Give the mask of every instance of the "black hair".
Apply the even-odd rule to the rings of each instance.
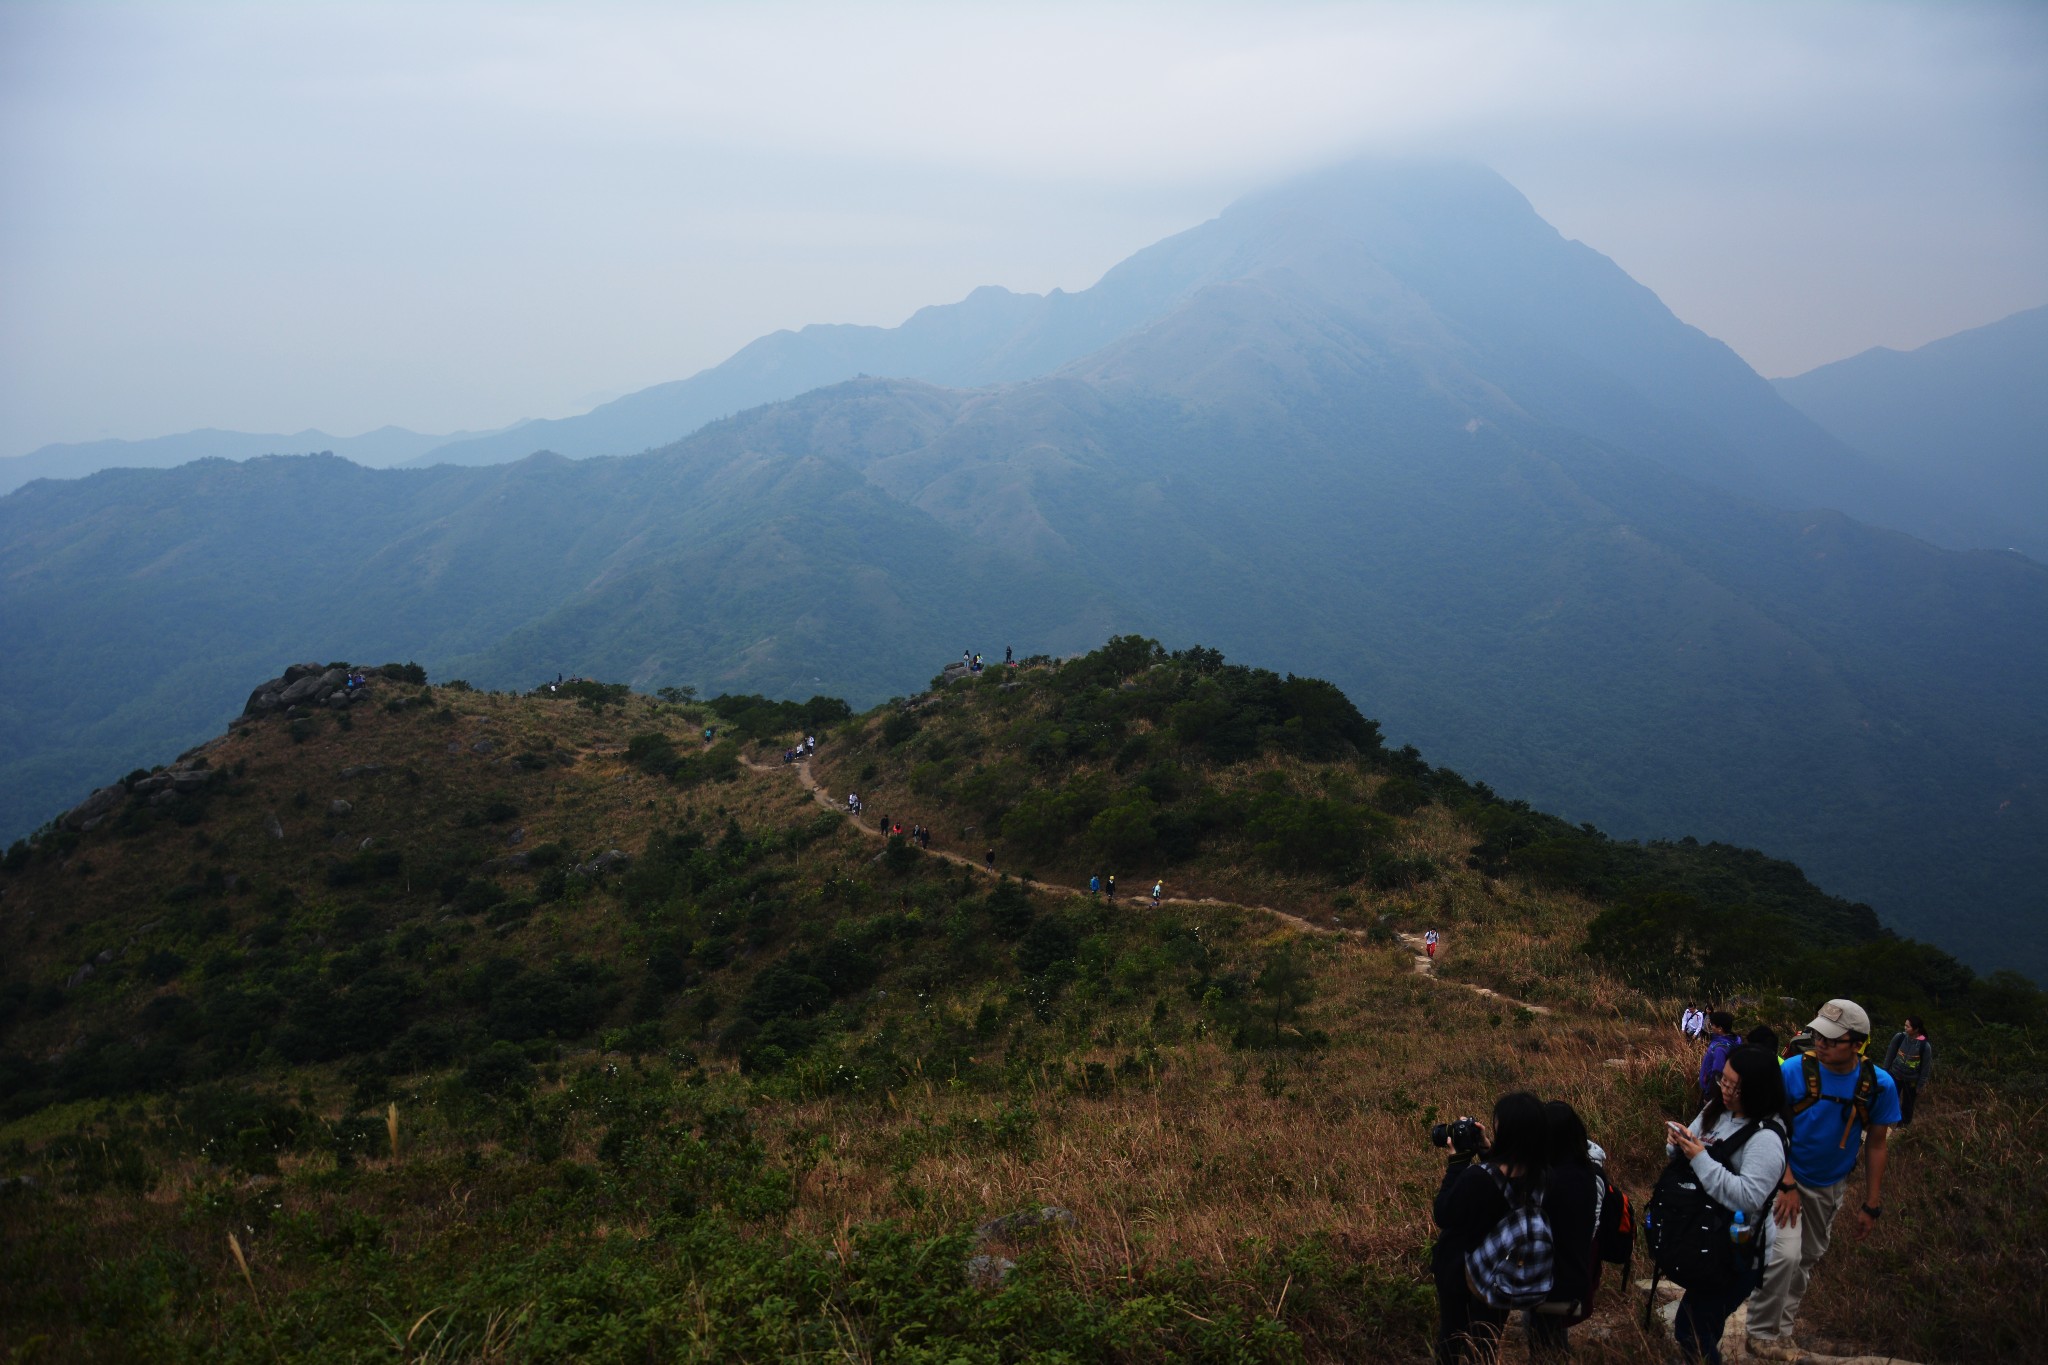
[[[1554,1099],[1545,1104],[1547,1143],[1547,1166],[1592,1166],[1588,1147],[1589,1137],[1583,1122],[1569,1103]]]
[[[1747,1045],[1731,1050],[1724,1063],[1724,1069],[1732,1070],[1739,1080],[1742,1107],[1746,1121],[1760,1121],[1779,1116],[1786,1106],[1786,1093],[1779,1061],[1769,1053],[1757,1047]],[[1702,1120],[1702,1128],[1710,1127],[1725,1109],[1717,1086],[1710,1093]]]
[[[1529,1092],[1512,1092],[1503,1096],[1496,1102],[1488,1161],[1492,1166],[1519,1165],[1532,1177],[1544,1167],[1548,1146],[1548,1131],[1546,1111],[1542,1101]]]
[[[1927,1032],[1925,1021],[1920,1015],[1909,1014],[1905,1016],[1905,1023],[1911,1031],[1924,1037]]]
[[[1776,1031],[1767,1025],[1759,1025],[1747,1035],[1746,1044],[1754,1047],[1775,1057],[1781,1054],[1781,1044]]]
[[[1734,1016],[1727,1010],[1715,1010],[1708,1013],[1707,1019],[1710,1025],[1723,1031],[1732,1033],[1735,1025]]]

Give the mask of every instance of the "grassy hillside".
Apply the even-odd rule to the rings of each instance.
[[[1745,1022],[1798,1023],[1820,998],[1854,988],[1882,1020],[1908,1002],[1936,1014],[1946,1076],[1892,1164],[1891,1212],[1876,1239],[1831,1254],[1808,1304],[1817,1331],[1927,1360],[2020,1357],[2048,1198],[2036,1108],[2043,1083],[2041,996],[1888,936],[1785,865],[1719,846],[1619,844],[1543,816],[1397,751],[1333,688],[1125,639],[1069,664],[1008,670],[857,717],[833,703],[659,700],[593,684],[526,698],[383,678],[347,712],[256,720],[178,762],[188,795],[131,795],[94,828],[15,847],[0,878],[0,1343],[18,1360],[1422,1359],[1433,1310],[1422,1266],[1439,1163],[1424,1130],[1519,1085],[1572,1100],[1638,1194],[1660,1165],[1656,1124],[1690,1105],[1672,991],[1744,977]],[[1581,1348],[1591,1360],[1662,1359],[1612,1284]],[[1795,925],[1808,953],[1760,964],[1700,928],[1745,916],[1756,931]],[[1431,925],[1446,935],[1439,974],[1422,975],[1398,934]],[[878,835],[881,815],[934,830],[931,854]],[[776,760],[805,731],[821,737],[809,774]],[[1115,871],[1117,903],[1064,889]],[[867,799],[860,824],[826,807],[850,789]],[[1642,935],[1693,934],[1652,954]]]

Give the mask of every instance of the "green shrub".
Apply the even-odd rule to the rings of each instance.
[[[492,1043],[466,1067],[462,1075],[463,1084],[478,1092],[491,1095],[522,1093],[531,1087],[536,1078],[535,1071],[523,1050],[511,1041],[499,1040]]]

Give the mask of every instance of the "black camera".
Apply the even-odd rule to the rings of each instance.
[[[1487,1146],[1480,1124],[1470,1116],[1462,1116],[1450,1123],[1437,1123],[1430,1129],[1430,1139],[1435,1146],[1449,1149],[1460,1156],[1483,1152]]]

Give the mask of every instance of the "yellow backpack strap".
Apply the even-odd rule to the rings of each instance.
[[[1862,1063],[1857,1086],[1854,1096],[1854,1107],[1857,1117],[1868,1127],[1878,1084],[1875,1065],[1866,1057]]]
[[[1821,1085],[1818,1060],[1811,1052],[1802,1054],[1801,1061],[1805,1092],[1804,1096],[1790,1107],[1789,1114],[1796,1116],[1817,1103],[1821,1096]]]

